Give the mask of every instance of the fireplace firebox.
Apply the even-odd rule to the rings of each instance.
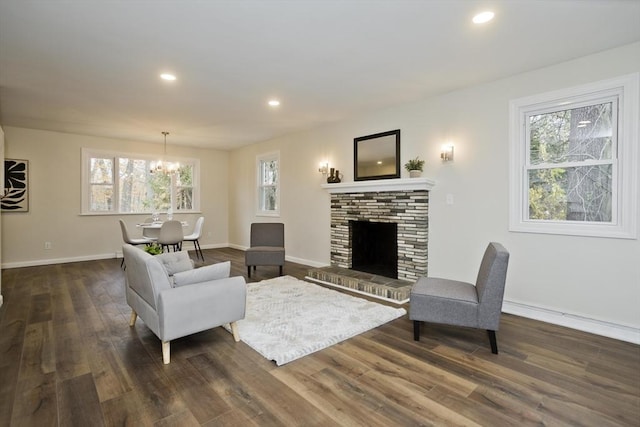
[[[351,240],[352,256],[352,262],[351,269],[396,279],[398,278],[398,244],[397,240],[398,230],[397,223],[387,222],[362,221],[350,220],[349,224]]]

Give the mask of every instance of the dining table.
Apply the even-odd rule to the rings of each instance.
[[[136,224],[136,227],[142,228],[142,236],[153,239],[157,239],[159,235],[162,224],[166,221],[155,221],[153,222]],[[182,227],[184,228],[189,226],[188,221],[181,221]]]

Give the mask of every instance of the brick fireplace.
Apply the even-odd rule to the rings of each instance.
[[[401,179],[359,182],[323,186],[331,195],[331,265],[335,267],[351,269],[353,261],[353,245],[350,221],[364,221],[393,223],[397,224],[397,279],[414,282],[419,276],[427,275],[428,247],[428,211],[429,191],[433,186],[433,182],[425,178],[414,178],[412,179]]]
[[[411,286],[419,276],[427,275],[428,214],[429,191],[435,183],[427,178],[411,178],[331,184],[321,186],[331,194],[331,266],[310,269],[306,278],[326,285],[364,294],[399,304],[408,303]],[[376,273],[377,266],[367,269],[354,270],[353,241],[354,224],[359,222],[385,223],[394,224],[392,228],[395,232],[395,242],[383,244],[383,252],[386,246],[397,254],[380,254],[380,248],[374,248],[374,258],[397,258],[397,267],[391,275],[383,276]],[[378,235],[379,231],[366,231],[374,234]]]

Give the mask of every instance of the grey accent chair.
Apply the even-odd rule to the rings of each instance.
[[[175,252],[153,256],[131,245],[125,244],[122,248],[127,267],[126,272],[126,300],[132,311],[130,322],[132,328],[135,324],[136,318],[140,317],[151,331],[162,341],[163,364],[170,364],[170,341],[185,336],[223,325],[229,324],[235,341],[241,340],[235,323],[245,317],[246,299],[246,284],[243,276],[229,277],[230,261],[194,269],[192,261],[187,252]]]
[[[250,247],[245,252],[245,264],[247,268],[248,277],[251,278],[251,267],[255,271],[257,266],[279,266],[279,275],[283,276],[283,268],[285,261],[284,232],[284,223],[252,223],[250,234]]]
[[[204,263],[204,258],[199,242],[200,236],[201,238],[204,221],[204,217],[199,217],[197,220],[192,233],[188,235],[184,236],[183,241],[189,241],[193,242],[196,253],[196,257],[200,257]]]
[[[410,319],[413,320],[414,340],[419,342],[420,332],[420,321],[484,329],[488,332],[492,353],[498,354],[496,332],[499,327],[509,257],[509,253],[501,244],[492,242],[488,246],[483,257],[475,285],[469,283],[439,278],[422,277],[413,285],[410,296]]]
[[[168,253],[171,247],[173,247],[174,252],[181,250],[184,236],[181,222],[176,220],[170,220],[164,222],[161,226],[157,241],[157,243],[161,245],[163,252],[166,247]]]

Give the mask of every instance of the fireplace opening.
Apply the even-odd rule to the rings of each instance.
[[[397,223],[372,222],[368,221],[353,221],[349,221],[351,239],[352,263],[351,269],[396,279],[398,275],[397,269],[398,259],[397,234]]]

